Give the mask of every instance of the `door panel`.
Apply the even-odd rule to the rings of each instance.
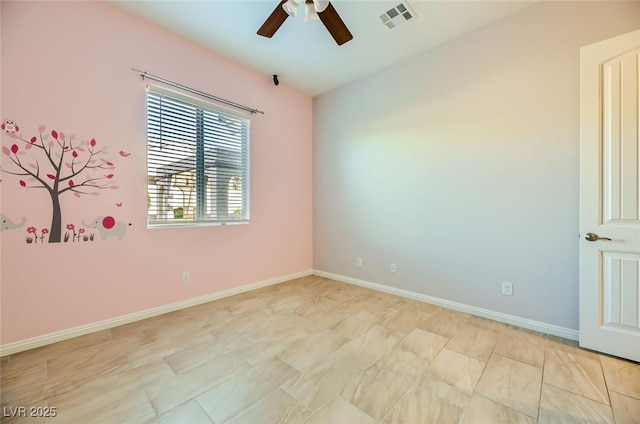
[[[604,222],[609,223],[627,221],[637,221],[639,217],[638,192],[638,114],[637,103],[638,99],[639,75],[637,71],[640,49],[610,60],[603,65],[602,88],[603,126],[602,130],[604,143],[603,149],[604,157],[603,171],[604,175],[604,188],[603,207],[605,211]]]
[[[581,51],[580,230],[580,346],[640,362],[640,150],[639,146],[640,120],[640,30],[585,47]],[[586,237],[587,233],[597,233],[600,237]]]
[[[603,295],[604,316],[603,325],[615,325],[628,327],[632,330],[639,330],[639,285],[638,274],[640,259],[640,255],[625,254],[609,252],[603,252],[604,261],[603,268]]]

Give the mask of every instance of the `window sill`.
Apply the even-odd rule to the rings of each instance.
[[[191,222],[191,221],[171,223],[147,223],[147,229],[154,229],[177,228],[209,227],[249,224],[249,220],[244,220],[242,221],[235,221],[213,222],[202,221],[198,222]]]

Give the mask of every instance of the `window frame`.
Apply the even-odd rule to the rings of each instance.
[[[177,228],[245,224],[250,223],[250,150],[251,138],[250,134],[251,116],[249,112],[240,111],[159,86],[148,84],[145,91],[145,143],[147,202],[147,228],[151,229],[164,228]],[[197,114],[201,116],[209,112],[245,121],[246,125],[246,135],[239,144],[241,153],[241,160],[240,173],[242,188],[242,205],[243,215],[241,219],[199,218],[197,216],[193,219],[168,219],[152,220],[150,212],[151,191],[150,158],[149,153],[150,145],[149,128],[149,91],[160,96],[164,96],[176,101],[185,103],[199,110]],[[200,210],[206,200],[203,175],[206,170],[203,157],[206,141],[203,135],[196,135],[196,155],[193,169],[184,171],[189,172],[193,171],[196,175],[196,210]],[[205,193],[201,196],[197,193]]]

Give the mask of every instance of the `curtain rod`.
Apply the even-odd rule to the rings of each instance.
[[[229,106],[244,110],[253,114],[259,113],[264,115],[264,112],[257,109],[246,106],[200,91],[168,80],[131,67],[131,70],[139,73],[143,80],[146,78],[159,82],[163,83],[176,88],[219,102]]]

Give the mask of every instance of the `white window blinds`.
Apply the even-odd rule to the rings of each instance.
[[[249,218],[249,119],[245,116],[227,111],[205,102],[155,87],[149,87],[147,91],[147,128],[148,226],[204,224],[211,223],[246,222]]]

